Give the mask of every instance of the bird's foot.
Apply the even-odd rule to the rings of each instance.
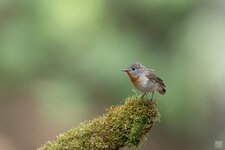
[[[141,97],[141,101],[143,99],[146,94],[145,92]]]
[[[152,96],[150,100],[152,102],[154,94],[154,93],[153,91]]]

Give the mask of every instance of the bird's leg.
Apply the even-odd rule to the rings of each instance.
[[[146,94],[147,93],[144,93],[141,98],[142,100]]]
[[[152,98],[149,100],[152,101],[153,100],[154,92],[152,92]]]

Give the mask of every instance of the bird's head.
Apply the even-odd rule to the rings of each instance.
[[[129,76],[131,79],[132,80],[136,80],[136,78],[137,78],[144,72],[145,68],[143,65],[138,62],[136,62],[132,63],[129,67],[126,68],[128,69],[122,69],[122,71],[127,72]]]

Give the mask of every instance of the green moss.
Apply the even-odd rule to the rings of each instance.
[[[56,141],[48,142],[38,150],[82,150],[87,149],[102,150],[104,149],[117,150],[125,146],[132,146],[137,147],[141,142],[145,140],[145,133],[149,132],[154,123],[159,120],[160,116],[158,109],[157,101],[150,102],[145,96],[141,101],[141,96],[133,96],[125,99],[125,104],[117,106],[113,106],[102,116],[94,119],[90,121],[86,121],[82,123],[77,127],[69,130],[65,133],[58,136]]]

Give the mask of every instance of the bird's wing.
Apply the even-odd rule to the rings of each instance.
[[[152,81],[156,82],[157,83],[162,87],[165,88],[165,85],[162,79],[155,74],[154,72],[149,70],[149,71],[146,72],[146,77],[147,77]]]

